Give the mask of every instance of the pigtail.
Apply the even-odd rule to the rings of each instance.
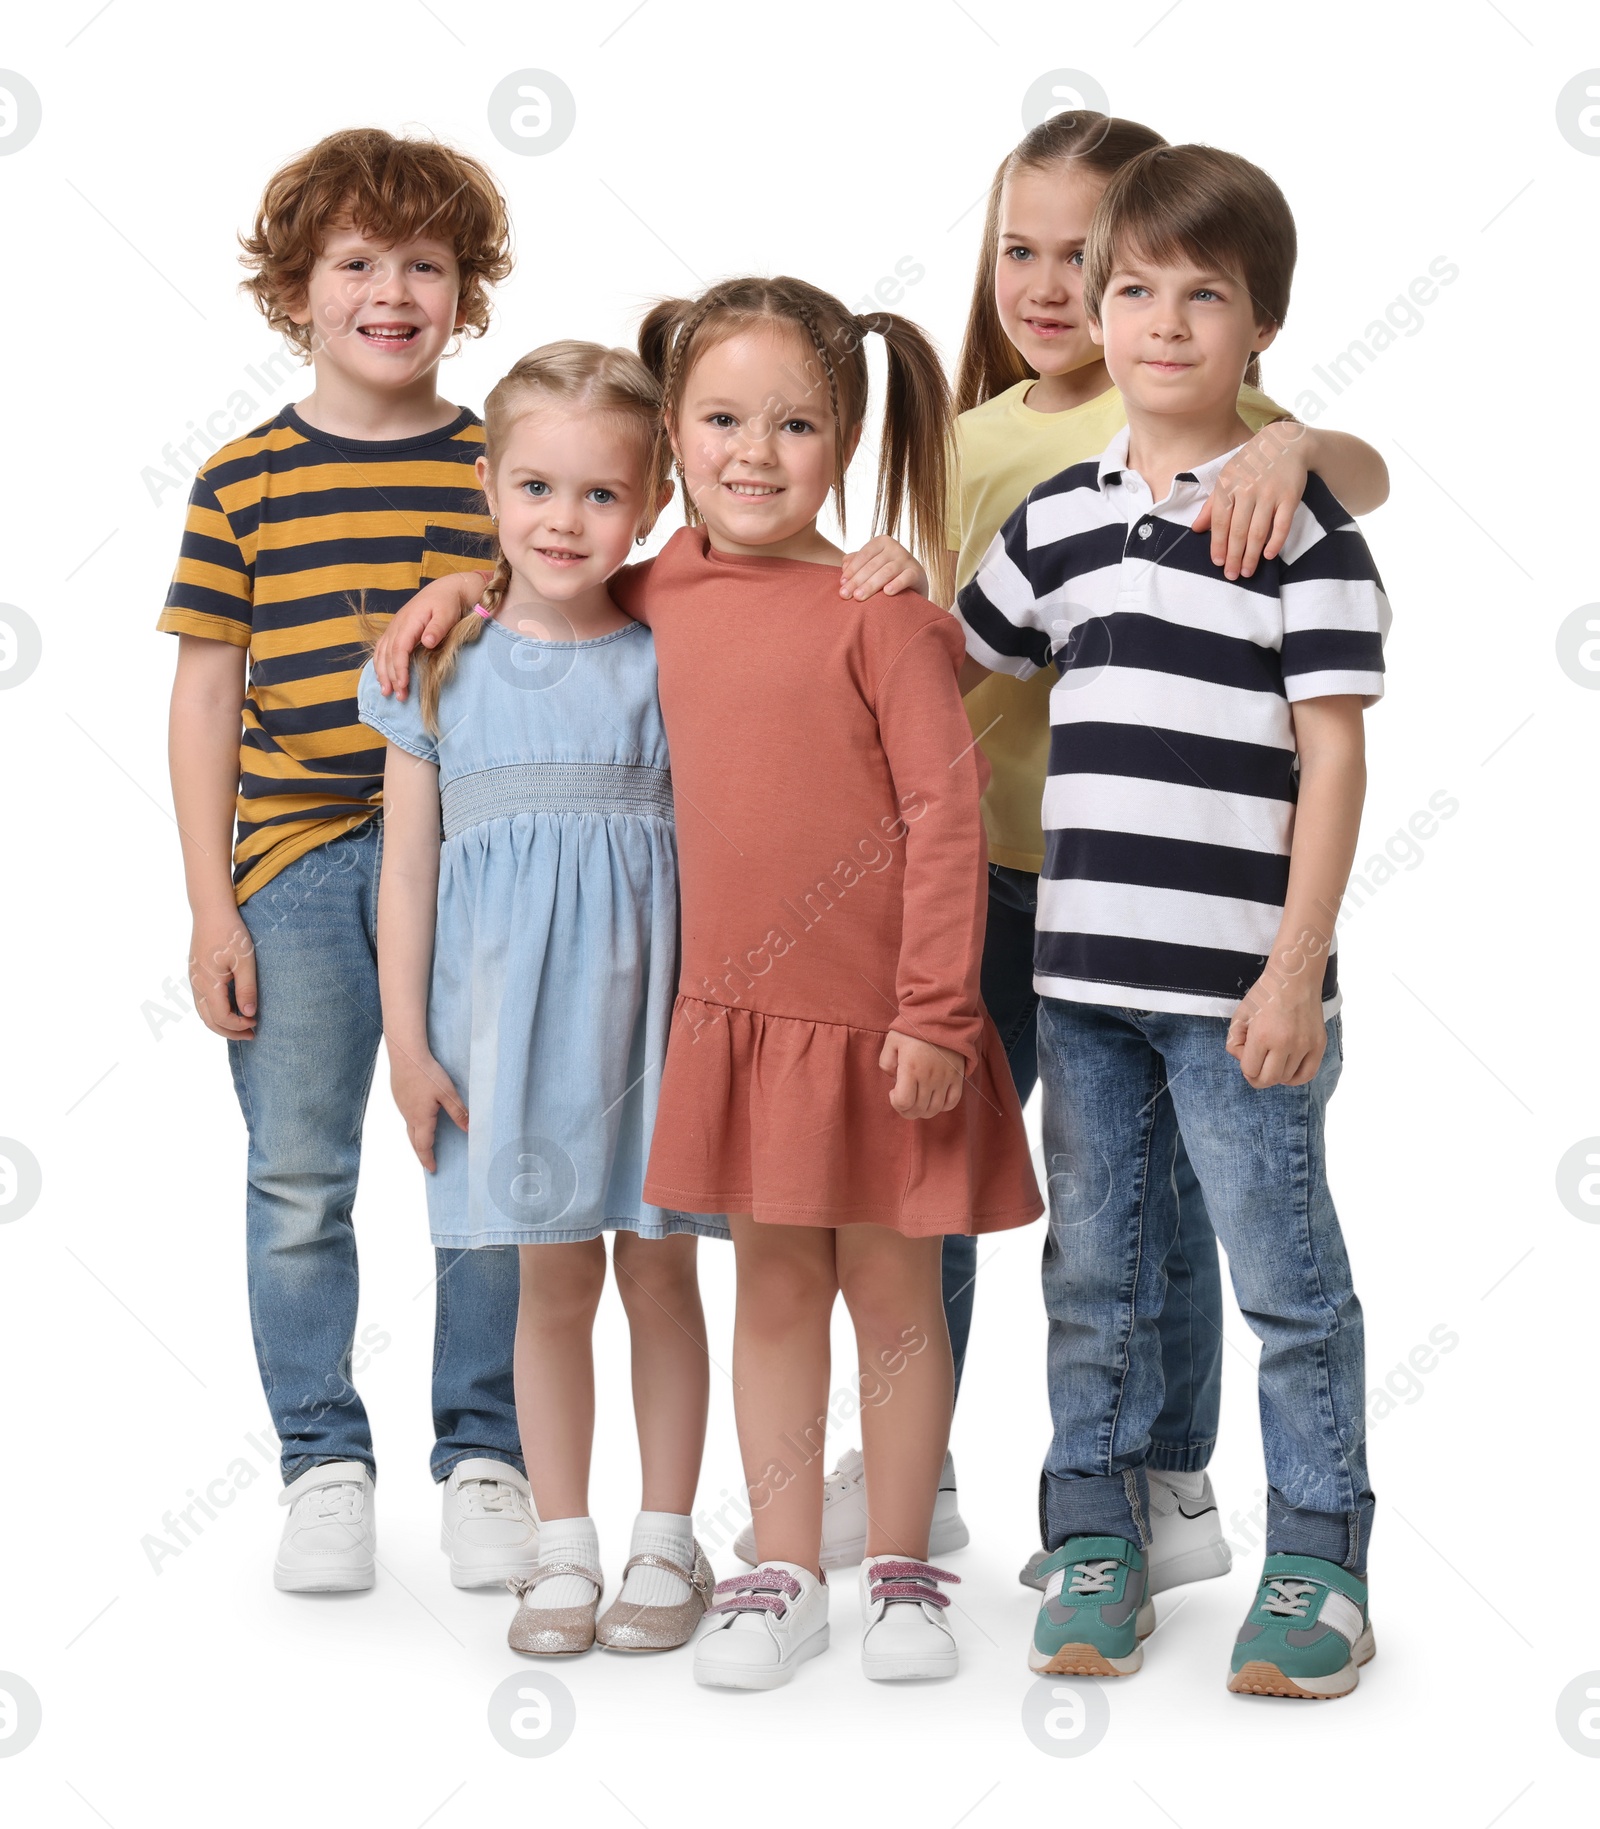
[[[878,312],[860,318],[863,331],[882,336],[887,352],[887,392],[880,446],[874,524],[892,536],[906,519],[910,546],[928,572],[932,596],[942,603],[951,599],[953,556],[947,547],[945,523],[951,431],[951,399],[942,364],[934,344],[914,322],[892,313]]]

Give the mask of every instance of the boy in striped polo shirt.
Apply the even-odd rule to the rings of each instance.
[[[1045,1589],[1029,1659],[1039,1673],[1121,1675],[1138,1669],[1155,1617],[1147,1586],[1149,1429],[1161,1409],[1161,1269],[1178,1219],[1171,1167],[1181,1133],[1228,1258],[1240,1307],[1261,1340],[1260,1399],[1269,1490],[1267,1556],[1258,1598],[1235,1643],[1229,1688],[1246,1693],[1318,1698],[1347,1693],[1372,1650],[1365,1575],[1373,1506],[1365,1459],[1362,1318],[1325,1172],[1324,1114],[1342,1065],[1334,923],[1354,853],[1364,791],[1363,708],[1381,696],[1388,606],[1366,545],[1341,506],[1313,475],[1277,558],[1230,582],[1190,524],[1248,433],[1235,404],[1247,361],[1270,344],[1286,313],[1296,247],[1293,219],[1277,186],[1254,165],[1206,147],[1152,148],[1111,180],[1087,240],[1083,294],[1129,423],[1104,455],[1037,486],[1000,532],[957,606],[969,636],[964,688],[998,670],[1023,678],[1055,665],[1035,960],[1051,1222],[1044,1267],[1054,1436],[1041,1481]]]
[[[482,448],[482,421],[438,394],[438,366],[453,336],[481,334],[489,318],[488,292],[511,268],[505,201],[484,166],[438,143],[365,129],[333,134],[271,178],[245,250],[249,289],[267,319],[314,368],[311,394],[212,456],[195,479],[178,565],[158,627],[180,637],[170,728],[172,784],[193,919],[190,976],[205,1025],[225,1039],[249,1135],[246,1235],[250,1309],[259,1369],[281,1446],[287,1516],[274,1573],[279,1589],[326,1592],[371,1587],[375,1556],[372,1436],[351,1377],[359,1294],[352,1222],[362,1124],[381,1031],[375,940],[384,748],[356,716],[368,616],[390,613],[432,577],[482,564],[490,528],[472,467]],[[443,1540],[457,1586],[482,1586],[532,1572],[537,1552],[511,1389],[519,1262],[512,1248],[438,1255],[432,1474],[445,1485]]]

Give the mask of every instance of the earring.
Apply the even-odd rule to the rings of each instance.
[[[647,535],[641,534],[635,538],[635,545],[641,547],[646,543]]]

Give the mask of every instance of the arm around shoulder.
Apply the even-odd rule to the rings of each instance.
[[[376,681],[383,696],[394,696],[403,701],[408,693],[411,655],[418,644],[435,649],[463,615],[474,609],[490,577],[480,571],[455,572],[427,583],[397,611],[374,649],[373,665]]]

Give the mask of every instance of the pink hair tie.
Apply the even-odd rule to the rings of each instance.
[[[489,620],[493,619],[493,612],[485,608],[481,602],[473,606],[474,613],[485,620]]]

